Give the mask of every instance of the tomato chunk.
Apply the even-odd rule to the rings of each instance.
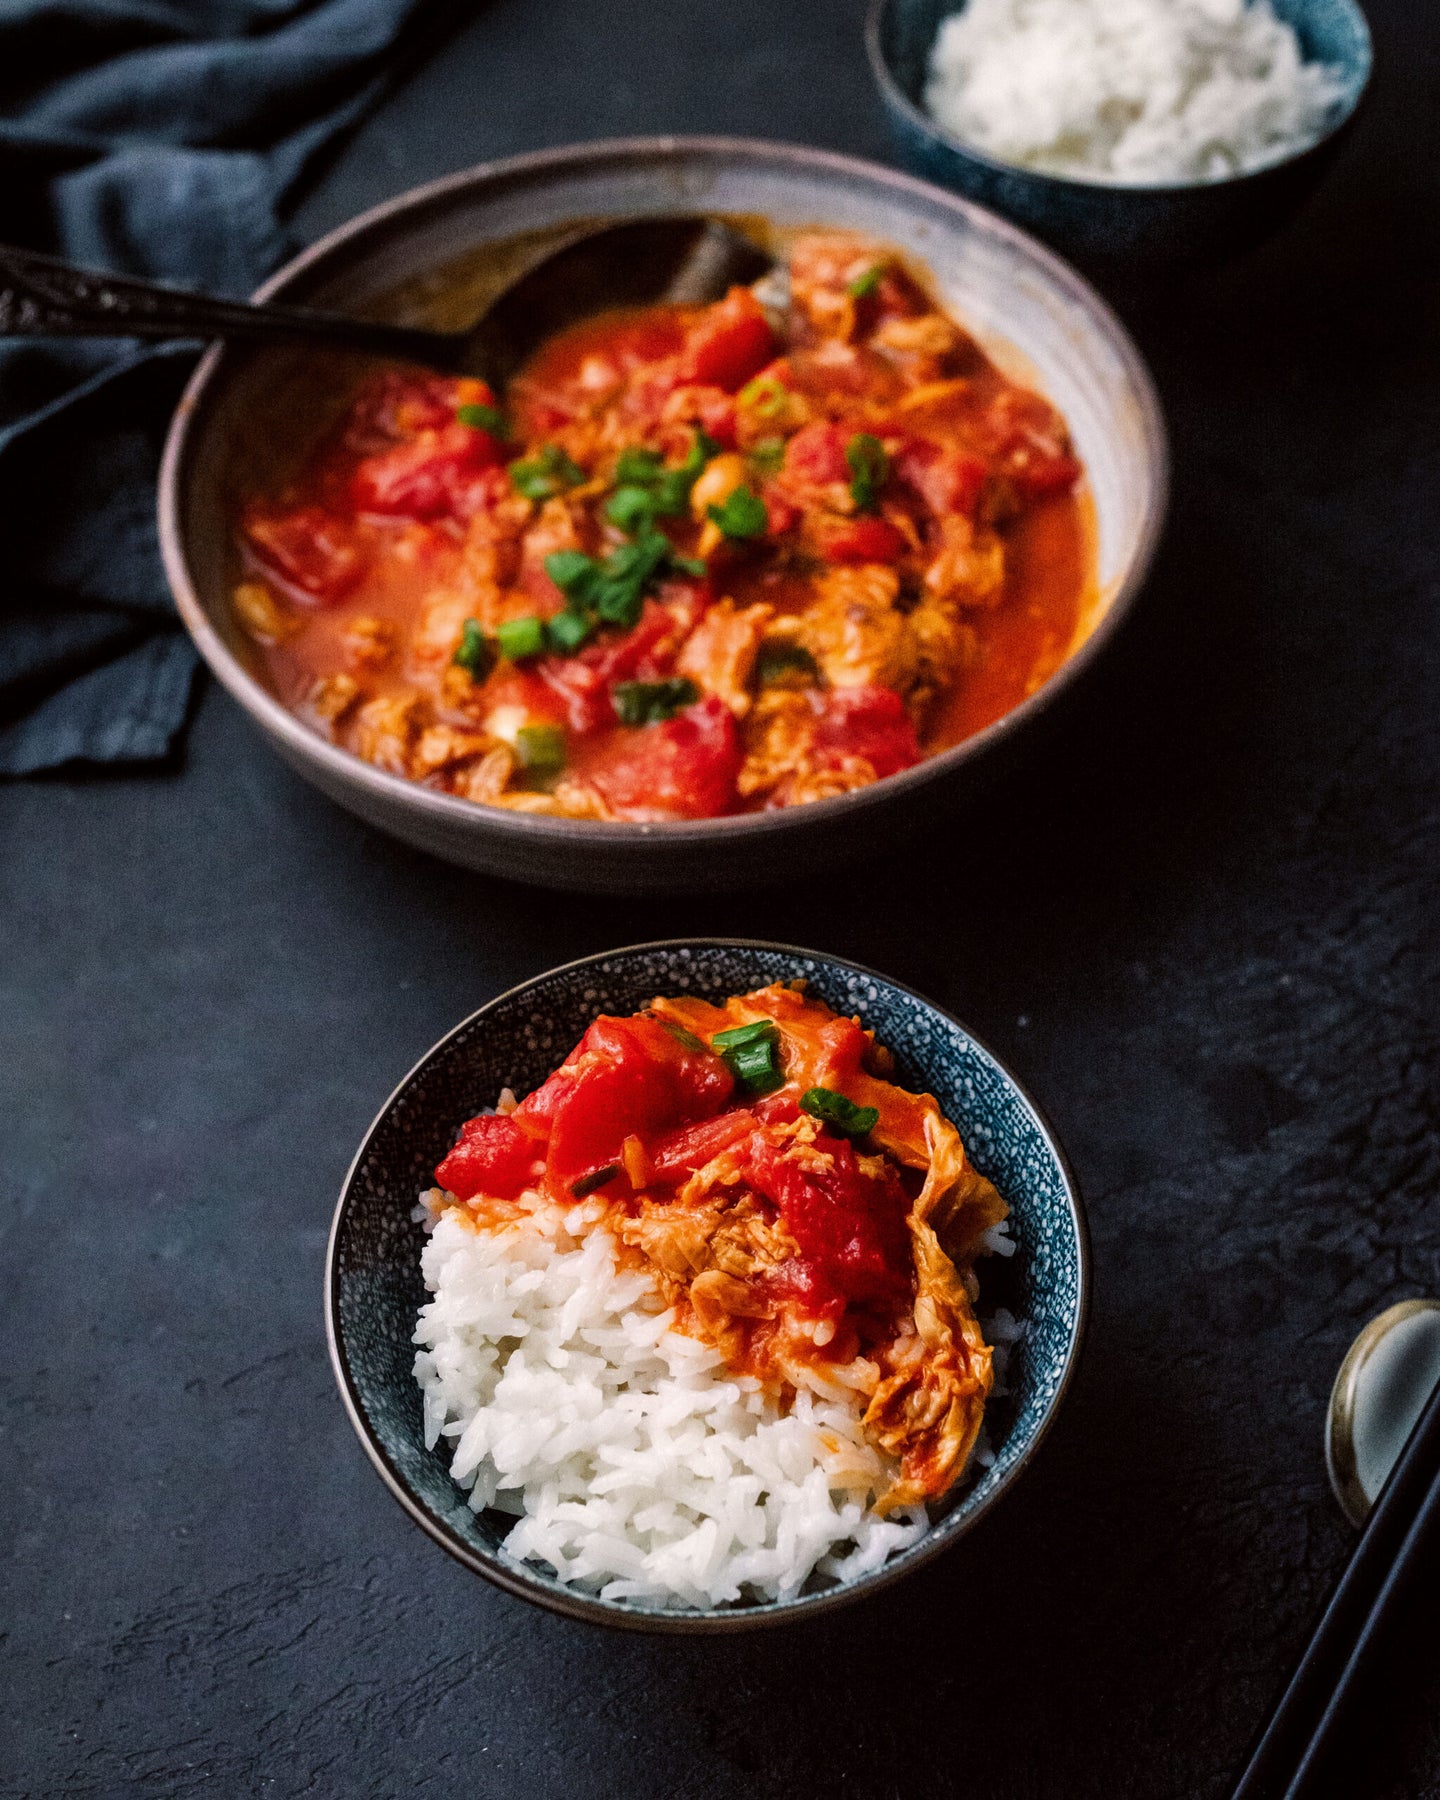
[[[424,520],[451,514],[469,516],[476,478],[502,461],[501,447],[492,435],[483,430],[456,423],[439,430],[428,430],[358,463],[351,481],[351,501],[359,511]]]
[[[914,726],[900,696],[890,689],[875,685],[833,689],[814,695],[811,704],[820,707],[820,717],[813,740],[817,748],[841,755],[862,756],[873,765],[878,780],[918,763],[921,754]]]
[[[317,505],[305,505],[287,513],[273,514],[253,512],[245,518],[244,531],[260,562],[283,583],[326,605],[343,599],[359,581],[366,561],[345,522]]]
[[[814,1145],[831,1159],[829,1168],[804,1165],[785,1154],[782,1148],[759,1139],[749,1162],[749,1177],[756,1190],[777,1205],[785,1226],[800,1248],[802,1268],[791,1272],[797,1286],[820,1305],[835,1300],[898,1304],[910,1294],[912,1259],[906,1218],[910,1202],[894,1169],[887,1162],[880,1176],[862,1172],[851,1144],[822,1131]]]
[[[733,810],[742,755],[735,720],[723,702],[711,695],[664,722],[614,734],[597,752],[584,771],[618,816],[635,820],[719,816]]]
[[[803,426],[787,443],[782,472],[786,480],[805,487],[824,487],[835,483],[848,484],[852,476],[846,458],[846,449],[855,431],[836,422],[821,420]]]
[[[532,1183],[537,1162],[537,1143],[516,1125],[512,1117],[486,1114],[472,1119],[463,1126],[460,1140],[435,1169],[436,1182],[464,1202],[478,1195],[500,1199],[514,1199]]]
[[[601,1017],[590,1027],[567,1068],[571,1078],[562,1089],[537,1091],[535,1114],[548,1113],[549,1127],[545,1183],[551,1198],[569,1200],[575,1182],[617,1161],[625,1138],[633,1134],[645,1140],[718,1113],[731,1096],[735,1081],[722,1059],[708,1048],[690,1048],[657,1019],[642,1015],[630,1018]]]
[[[873,516],[858,516],[844,520],[838,519],[821,522],[818,534],[821,550],[830,560],[843,563],[886,563],[894,561],[906,550],[907,543],[903,533],[887,519]]]
[[[987,478],[987,466],[982,459],[956,451],[947,450],[930,440],[915,439],[906,444],[896,460],[896,472],[900,480],[912,489],[937,518],[957,513],[973,516]]]
[[[691,331],[678,365],[681,382],[712,386],[733,394],[775,355],[776,338],[763,309],[748,288],[736,287],[721,301],[706,310]]]
[[[610,692],[613,682],[636,678],[653,679],[668,672],[674,661],[675,622],[668,610],[654,600],[646,600],[639,622],[630,632],[604,634],[573,657],[547,657],[539,666],[539,674],[564,703],[570,729],[582,733],[595,731],[617,723]]]
[[[663,1186],[678,1186],[717,1155],[747,1138],[757,1125],[756,1113],[740,1108],[696,1124],[685,1126],[653,1142],[649,1147],[653,1182]]]

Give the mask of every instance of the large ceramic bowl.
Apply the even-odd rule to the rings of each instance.
[[[1372,48],[1367,22],[1355,0],[1273,0],[1275,14],[1295,29],[1304,58],[1340,69],[1345,85],[1321,136],[1283,159],[1246,175],[1205,183],[1141,184],[1100,183],[1042,173],[996,159],[939,126],[922,105],[930,52],[942,20],[963,9],[964,0],[871,0],[866,32],[870,62],[902,156],[912,170],[994,208],[1075,258],[1108,270],[1134,270],[1219,260],[1254,246],[1280,227],[1319,182],[1352,121],[1371,74]]]
[[[227,515],[246,481],[271,482],[290,438],[303,439],[307,400],[320,407],[350,369],[313,352],[212,349],[184,394],[168,441],[161,475],[160,527],[167,572],[184,620],[209,666],[286,759],[329,794],[380,828],[463,865],[549,885],[596,891],[673,890],[778,878],[859,853],[933,820],[935,805],[971,783],[978,764],[1025,729],[1091,663],[1135,596],[1150,561],[1166,502],[1166,447],[1159,410],[1147,372],[1117,319],[1079,277],[1014,228],[969,204],[893,171],[818,151],[738,140],[659,139],[578,147],[509,160],[453,176],[383,205],[325,238],[270,280],[260,296],[423,322],[463,325],[527,248],[572,221],[694,210],[762,218],[780,230],[818,223],[850,228],[896,245],[927,265],[942,295],[1007,366],[1038,383],[1066,415],[1087,470],[1097,523],[1099,580],[1067,663],[1036,695],[978,736],[882,783],[812,805],[765,814],[655,825],[572,821],[484,807],[386,773],[324,740],[283,707],[263,682],[228,602],[235,574]]]
[[[728,1631],[810,1617],[894,1582],[955,1543],[995,1506],[1034,1456],[1070,1381],[1078,1355],[1088,1299],[1088,1246],[1079,1196],[1062,1153],[1034,1105],[1004,1067],[953,1018],[909,989],[848,961],[786,946],[707,940],[637,946],[576,962],[525,983],[480,1009],[430,1051],[392,1094],[369,1131],[344,1183],[331,1234],[326,1277],[327,1322],[335,1373],[353,1426],[389,1490],[418,1524],[467,1567],[513,1593],[572,1616],[643,1630]],[[1018,1249],[1011,1259],[987,1258],[980,1263],[981,1314],[1004,1305],[1026,1324],[1007,1371],[1008,1394],[986,1408],[995,1461],[974,1483],[936,1507],[928,1535],[873,1574],[842,1587],[816,1587],[791,1601],[682,1612],[584,1596],[500,1548],[513,1517],[472,1511],[441,1455],[425,1448],[420,1393],[413,1376],[415,1319],[426,1296],[418,1265],[424,1236],[411,1211],[462,1121],[488,1105],[506,1084],[523,1094],[549,1075],[599,1012],[633,1013],[658,994],[687,991],[722,996],[797,976],[837,1011],[858,1015],[895,1054],[901,1083],[933,1094],[958,1127],[975,1163],[1009,1201]]]

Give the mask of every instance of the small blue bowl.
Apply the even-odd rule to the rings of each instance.
[[[1369,81],[1373,57],[1366,17],[1352,0],[1273,0],[1276,15],[1295,29],[1306,61],[1320,61],[1344,71],[1346,85],[1327,130],[1319,139],[1277,163],[1245,175],[1199,184],[1117,185],[1060,177],[1001,162],[948,133],[924,110],[923,99],[930,52],[942,20],[963,9],[964,0],[872,0],[866,24],[867,53],[903,160],[914,172],[1000,212],[1080,262],[1091,266],[1145,268],[1218,261],[1254,246],[1273,233],[1315,187],[1337,151]]]
[[[889,1585],[954,1543],[999,1501],[1034,1455],[1074,1374],[1090,1292],[1088,1243],[1078,1190],[1054,1137],[1013,1076],[953,1018],[916,993],[857,964],[793,947],[727,940],[647,944],[585,959],[528,981],[481,1008],[433,1048],[402,1081],[371,1127],[345,1180],[331,1233],[326,1275],[327,1326],[332,1360],[343,1401],[364,1447],[395,1498],[428,1534],[466,1566],[512,1593],[577,1618],[640,1630],[719,1633],[808,1618]],[[633,1013],[659,994],[689,991],[721,997],[799,976],[836,1011],[858,1015],[895,1054],[901,1083],[933,1094],[958,1127],[975,1163],[1009,1201],[1016,1254],[985,1259],[980,1268],[982,1311],[1005,1305],[1027,1326],[1011,1354],[1005,1398],[991,1399],[986,1420],[996,1461],[971,1484],[935,1507],[928,1535],[873,1573],[844,1585],[818,1583],[790,1601],[677,1611],[580,1594],[501,1548],[514,1518],[471,1511],[443,1456],[425,1447],[420,1393],[413,1375],[415,1320],[426,1295],[418,1265],[425,1236],[410,1214],[461,1121],[490,1105],[506,1084],[523,1094],[549,1075],[599,1012]]]

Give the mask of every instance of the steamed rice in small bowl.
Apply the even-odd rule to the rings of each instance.
[[[950,1018],[906,990],[839,960],[776,947],[713,943],[640,947],[559,970],[491,1003],[430,1053],[389,1101],[357,1157],[336,1215],[328,1276],[332,1346],[343,1393],[365,1446],[407,1511],[456,1556],[501,1585],[563,1611],[651,1629],[734,1629],[833,1606],[915,1567],[975,1522],[1030,1457],[1070,1376],[1083,1317],[1085,1245],[1076,1196],[1054,1142],[1013,1080]],[[677,1128],[658,1114],[607,1150],[625,1096],[589,1108],[593,1141],[581,1142],[545,1093],[578,1067],[592,1021],[625,1024],[633,1014],[656,1036],[657,1020],[696,1048],[676,1053],[711,1080],[719,1054],[750,1077]],[[796,1008],[895,1053],[887,1082],[854,1065],[834,1091],[811,1078],[842,1068],[843,1058],[808,1065],[787,1019],[768,1020],[790,991]],[[924,1101],[955,1125],[968,1153],[931,1182],[905,1120]],[[838,1236],[812,1201],[792,1201],[796,1163],[827,1171],[825,1195],[858,1211]],[[927,1233],[937,1253],[904,1291],[898,1272]],[[762,1069],[766,1033],[788,1073]]]

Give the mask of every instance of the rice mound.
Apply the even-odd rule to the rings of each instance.
[[[1207,182],[1262,168],[1321,136],[1346,88],[1340,71],[1304,60],[1294,29],[1275,15],[1269,0],[973,0],[942,22],[932,50],[924,104],[945,130],[1001,160],[1040,171],[1120,184]]]
[[[649,1271],[622,1263],[600,1201],[561,1207],[530,1194],[520,1217],[498,1229],[481,1229],[452,1209],[440,1213],[422,1255],[422,1273],[433,1298],[418,1314],[415,1373],[423,1391],[426,1446],[450,1441],[452,1474],[477,1512],[490,1506],[519,1515],[503,1546],[513,1558],[548,1564],[562,1581],[609,1599],[698,1607],[793,1597],[814,1574],[841,1582],[866,1574],[924,1535],[928,1520],[920,1506],[879,1518],[868,1510],[893,1473],[893,1465],[863,1439],[863,1396],[836,1383],[817,1381],[785,1411],[757,1380],[728,1372],[718,1349],[678,1330]]]

